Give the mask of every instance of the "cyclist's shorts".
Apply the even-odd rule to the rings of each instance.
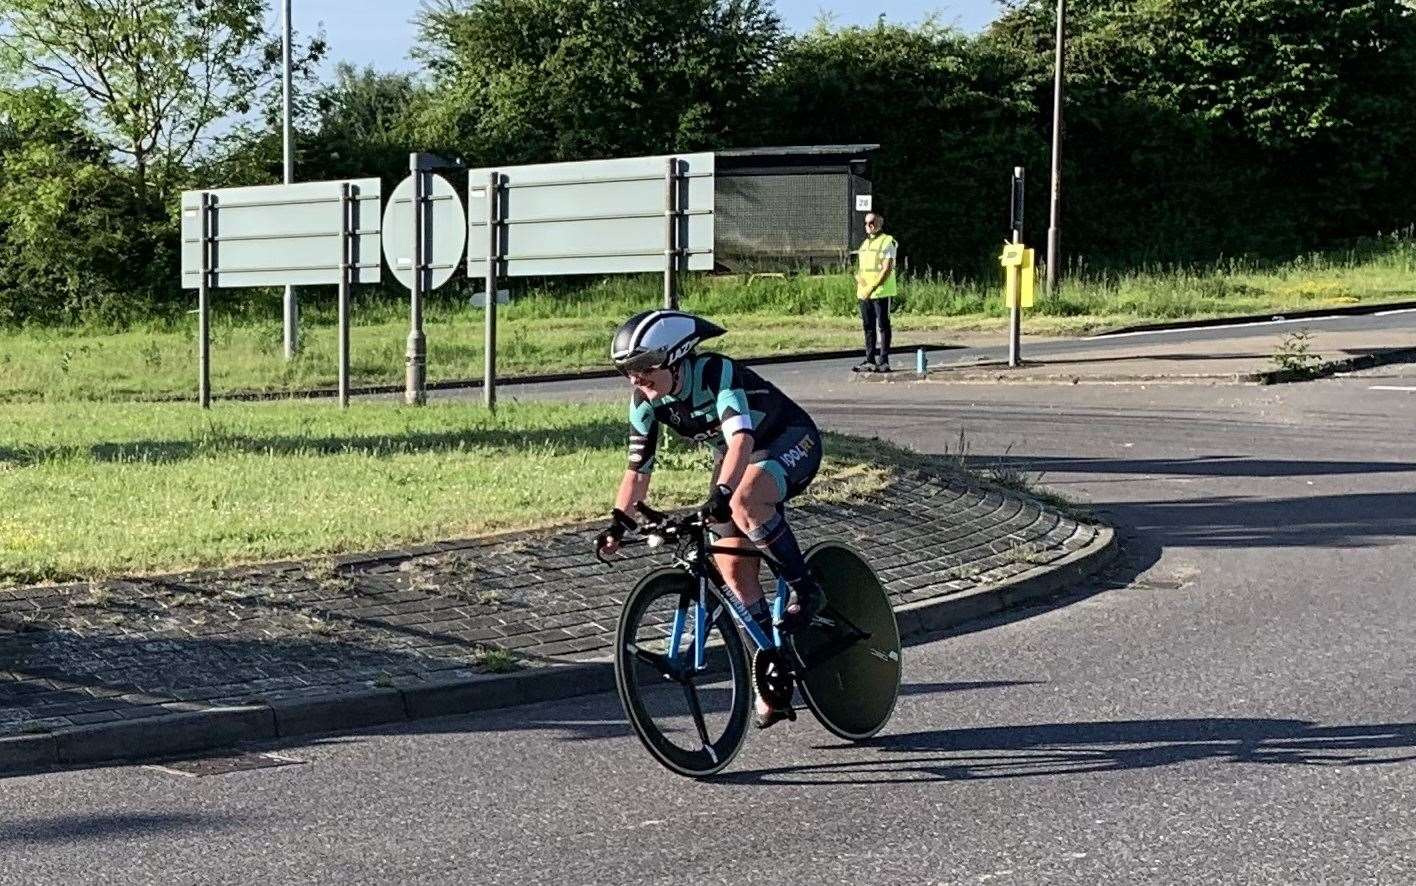
[[[775,480],[779,496],[777,504],[780,512],[782,503],[795,497],[807,488],[819,470],[822,458],[822,442],[819,430],[813,425],[792,425],[751,453],[749,463],[763,470]],[[730,523],[710,525],[710,530],[720,538],[743,534]],[[719,451],[715,456],[715,465],[711,485],[716,484],[723,453]]]

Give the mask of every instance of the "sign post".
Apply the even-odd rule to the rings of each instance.
[[[405,403],[420,406],[426,402],[426,340],[423,323],[423,300],[426,293],[446,283],[460,263],[468,235],[461,199],[448,181],[433,170],[461,168],[429,153],[412,153],[410,157],[410,175],[395,188],[384,211],[383,229],[391,234],[383,240],[384,255],[395,277],[410,289],[410,325],[405,355]]]
[[[714,154],[699,154],[528,165],[468,170],[467,277],[486,277],[487,325],[484,403],[495,404],[495,343],[496,306],[501,300],[497,285],[512,277],[588,274],[659,273],[663,278],[662,306],[674,309],[678,304],[678,272],[713,269],[713,214]]]
[[[210,333],[209,326],[210,272],[212,265],[211,220],[211,196],[207,191],[200,194],[200,259],[198,293],[199,404],[202,409],[210,409]]]
[[[1023,239],[1024,200],[1025,192],[1024,167],[1014,167],[1012,180],[1010,222],[1013,244],[1021,244]],[[1021,309],[1011,287],[1009,291],[1009,367],[1018,367],[1021,363],[1020,350],[1021,328]],[[1008,272],[1010,281],[1015,276],[1011,266]]]
[[[341,182],[340,207],[340,252],[340,273],[338,287],[338,380],[339,400],[341,408],[347,408],[349,404],[350,382],[350,338],[349,323],[350,315],[351,227],[353,206],[351,184],[347,182]]]
[[[287,186],[293,182],[293,168],[291,114],[291,51],[292,36],[291,25],[291,0],[284,0],[282,7],[282,24],[283,28],[282,51],[282,142],[283,181]],[[283,300],[283,340],[285,361],[289,362],[295,358],[299,349],[299,320],[298,305],[293,286],[287,283],[284,287]]]
[[[1048,235],[1046,278],[1046,292],[1049,297],[1054,293],[1057,277],[1057,266],[1061,259],[1060,248],[1060,204],[1062,188],[1060,162],[1063,119],[1066,0],[1057,0],[1056,15],[1054,82],[1054,102],[1052,128],[1050,223]]]
[[[416,153],[410,163],[412,183],[412,238],[410,304],[410,327],[406,347],[405,402],[410,405],[423,405],[426,400],[426,343],[422,315],[423,275],[425,269],[423,235],[425,204],[424,172],[419,168]]]
[[[667,310],[676,310],[678,306],[675,275],[676,265],[676,236],[677,218],[676,214],[677,162],[674,157],[667,157],[665,163],[665,261],[663,287],[663,307]]]
[[[496,362],[498,274],[499,246],[498,212],[500,201],[501,178],[499,172],[493,171],[489,173],[487,197],[488,258],[485,277],[486,307],[484,346],[484,377],[483,398],[486,409],[495,409],[496,399]]]

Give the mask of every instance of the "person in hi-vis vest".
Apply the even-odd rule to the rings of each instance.
[[[852,369],[857,372],[890,372],[889,355],[891,340],[890,310],[891,300],[897,293],[896,273],[897,243],[892,236],[883,232],[884,215],[872,211],[865,216],[866,237],[858,251],[856,282],[856,294],[859,304],[865,339],[865,360]]]

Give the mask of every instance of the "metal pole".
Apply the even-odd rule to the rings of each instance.
[[[425,192],[425,173],[418,168],[417,154],[410,156],[410,170],[413,176],[413,227],[412,278],[410,312],[410,331],[407,339],[405,401],[409,405],[423,405],[426,401],[425,381],[426,361],[426,342],[423,328],[422,311],[422,298],[424,282],[424,252],[423,235]]]
[[[283,182],[288,185],[293,181],[292,136],[291,127],[291,49],[292,37],[291,14],[291,0],[284,0],[282,8],[283,29]],[[287,361],[293,360],[299,350],[298,307],[293,286],[287,283],[284,288],[283,304],[284,356]]]
[[[1056,282],[1057,268],[1060,259],[1060,209],[1061,187],[1060,156],[1062,132],[1062,122],[1065,16],[1067,0],[1057,0],[1056,23],[1054,101],[1051,164],[1051,198],[1046,269],[1046,295],[1052,296]]]
[[[1013,172],[1012,187],[1012,217],[1011,221],[1013,243],[1018,244],[1023,243],[1025,180],[1023,167],[1015,167]],[[1009,367],[1016,367],[1020,366],[1021,315],[1020,294],[1010,290],[1009,347]]]
[[[498,281],[497,266],[499,250],[498,213],[497,203],[500,186],[500,174],[494,170],[490,173],[487,197],[488,247],[485,285],[486,289],[486,309],[484,351],[484,405],[489,409],[495,409],[496,399],[496,353],[497,291]]]
[[[666,158],[665,189],[665,264],[663,286],[663,305],[665,309],[677,310],[678,302],[675,282],[676,250],[676,206],[677,162],[674,157]]]
[[[210,382],[209,273],[211,265],[210,220],[210,193],[202,192],[201,197],[201,242],[200,246],[201,262],[198,291],[199,299],[198,317],[199,361],[199,404],[202,409],[210,408]]]
[[[341,183],[341,270],[338,293],[338,379],[340,408],[348,408],[350,391],[350,345],[349,310],[351,278],[351,232],[353,228],[351,186],[348,181]]]

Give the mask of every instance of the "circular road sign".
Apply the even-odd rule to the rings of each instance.
[[[424,281],[424,291],[429,291],[446,283],[461,263],[467,236],[467,221],[461,199],[448,181],[437,174],[423,172],[426,177],[424,237],[422,262],[427,271]],[[413,205],[414,177],[410,175],[395,188],[390,196],[383,215],[382,239],[384,258],[395,277],[411,291],[413,284],[414,220]]]

